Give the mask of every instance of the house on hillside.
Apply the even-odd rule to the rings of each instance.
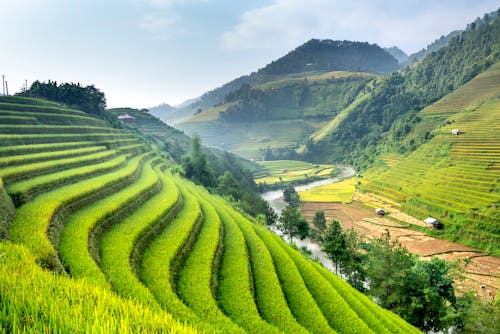
[[[424,220],[424,221],[430,229],[439,228],[441,225],[441,223],[437,220],[435,218],[429,217]]]
[[[135,120],[135,117],[132,116],[128,114],[123,114],[118,116],[118,119],[122,121],[128,121]]]
[[[452,129],[451,131],[452,135],[457,135],[457,136],[462,133],[460,129]]]
[[[377,208],[375,211],[377,215],[384,216],[386,214],[386,210],[385,210],[382,208]]]

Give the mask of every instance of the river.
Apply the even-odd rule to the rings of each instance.
[[[305,247],[311,252],[311,256],[319,261],[327,268],[331,271],[334,271],[334,266],[331,261],[327,258],[326,254],[322,252],[320,244],[308,238],[303,240],[295,239],[294,242],[299,248]],[[329,184],[340,181],[355,175],[355,169],[349,166],[336,166],[341,170],[335,177],[313,182],[295,187],[296,191],[298,192]],[[260,195],[268,202],[271,207],[277,214],[279,216],[282,210],[287,204],[283,199],[283,190],[273,190]],[[283,235],[278,229],[271,228],[272,231],[281,236]]]

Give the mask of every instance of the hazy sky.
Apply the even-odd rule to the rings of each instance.
[[[497,9],[500,4],[497,0],[247,0],[0,0],[0,74],[5,74],[11,93],[20,89],[26,78],[29,84],[36,79],[43,81],[50,79],[62,82],[80,82],[85,85],[93,84],[105,92],[109,106],[151,107],[163,102],[177,104],[244,74],[254,71],[312,38],[367,41],[385,47],[396,45],[408,53],[416,52],[443,34],[462,28],[477,17]]]

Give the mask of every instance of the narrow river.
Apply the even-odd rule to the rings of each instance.
[[[311,253],[312,257],[319,261],[327,268],[332,271],[334,271],[334,267],[331,261],[327,258],[326,254],[321,251],[321,246],[317,243],[308,238],[303,240],[295,239],[294,242],[299,248],[306,247]],[[332,178],[313,182],[295,187],[297,192],[306,190],[340,181],[355,175],[355,170],[349,166],[337,166],[340,170],[339,174]],[[265,199],[277,214],[279,216],[282,210],[287,204],[283,199],[283,190],[276,190],[263,193],[261,196]],[[271,228],[272,231],[281,236],[283,235],[278,229]]]

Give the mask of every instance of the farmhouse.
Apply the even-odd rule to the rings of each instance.
[[[424,220],[424,221],[430,229],[434,228],[438,228],[440,226],[440,222],[434,218],[430,217],[429,217]]]
[[[135,117],[132,116],[128,114],[123,114],[118,116],[118,119],[124,121],[128,121],[135,120]]]
[[[457,135],[457,136],[462,133],[460,129],[452,129],[452,132],[451,130],[452,135]]]
[[[375,211],[377,215],[378,215],[382,216],[386,214],[386,211],[382,208],[377,208]]]

